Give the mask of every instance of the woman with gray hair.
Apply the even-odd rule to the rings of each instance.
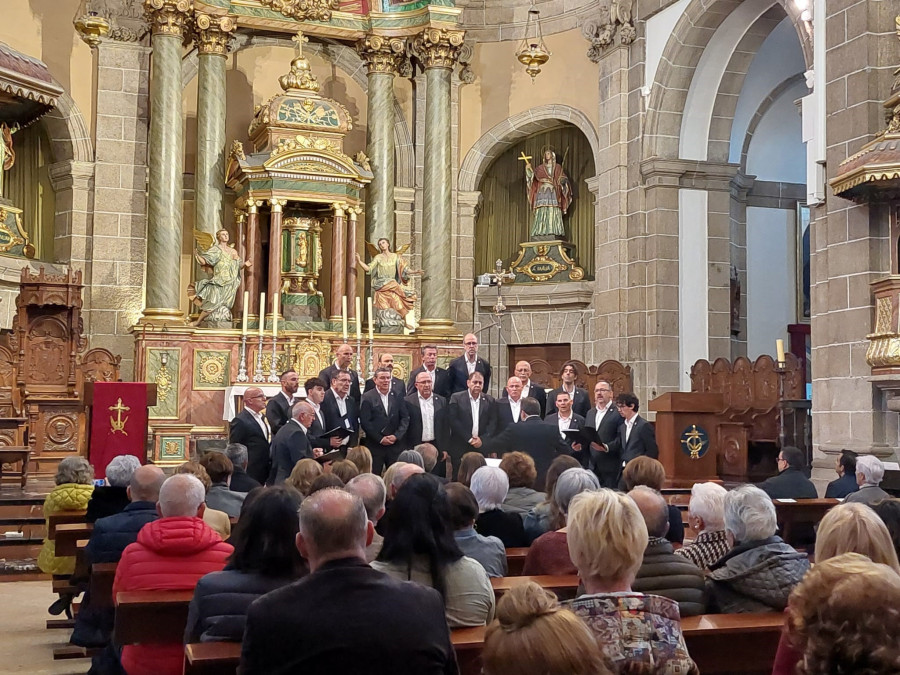
[[[856,479],[859,486],[858,491],[850,494],[846,497],[846,502],[854,502],[866,504],[870,506],[885,499],[889,499],[890,495],[879,487],[881,481],[884,475],[884,465],[878,458],[872,455],[865,455],[857,458],[856,469]]]
[[[557,529],[543,534],[533,542],[526,557],[523,569],[523,575],[576,575],[577,570],[569,555],[566,522],[569,505],[573,498],[583,492],[600,490],[599,482],[594,472],[579,468],[571,468],[561,474],[554,488],[551,504],[551,512],[557,515],[554,525]]]
[[[522,519],[518,514],[502,511],[503,503],[509,490],[509,480],[507,474],[498,467],[483,466],[472,474],[470,488],[478,503],[480,513],[475,523],[475,530],[484,537],[494,536],[500,539],[506,548],[528,546]]]
[[[692,543],[675,551],[676,555],[683,556],[704,570],[717,561],[728,552],[730,548],[724,526],[724,500],[727,493],[725,488],[715,483],[707,482],[705,483],[696,483],[692,486],[688,512],[689,527],[697,534]]]
[[[707,581],[709,596],[708,612],[728,613],[781,611],[785,609],[790,593],[808,570],[809,563],[806,555],[796,551],[776,535],[777,525],[774,504],[766,493],[753,485],[743,485],[727,493],[724,500],[724,527],[732,550],[711,566]]]
[[[110,461],[105,470],[106,476],[104,485],[95,487],[88,504],[85,520],[90,523],[94,523],[97,519],[120,513],[130,502],[127,493],[127,488],[135,471],[141,464],[139,459],[132,455],[118,455]]]

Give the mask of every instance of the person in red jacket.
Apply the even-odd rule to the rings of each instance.
[[[203,522],[205,491],[203,484],[193,475],[177,474],[167,479],[161,487],[157,507],[160,519],[145,525],[139,533],[136,542],[126,547],[117,567],[113,589],[113,597],[124,591],[169,590],[192,590],[199,579],[208,573],[222,570],[233,549],[231,545],[224,543],[219,535]],[[124,645],[121,658],[122,666],[129,675],[180,675],[183,670],[183,645],[179,642],[174,644]]]

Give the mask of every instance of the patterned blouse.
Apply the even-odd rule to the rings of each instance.
[[[675,551],[677,555],[684,556],[702,569],[706,570],[731,550],[724,530],[709,532],[705,531],[699,534],[693,543]]]

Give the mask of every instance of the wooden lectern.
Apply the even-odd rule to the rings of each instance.
[[[659,459],[663,464],[672,487],[689,487],[699,481],[718,480],[717,469],[719,413],[724,409],[724,399],[721,393],[669,392],[649,402],[648,408],[656,412],[655,430],[659,453]]]

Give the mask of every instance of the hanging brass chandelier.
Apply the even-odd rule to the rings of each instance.
[[[540,19],[540,11],[535,8],[534,0],[532,0],[528,15],[523,39],[516,53],[517,60],[524,65],[527,74],[532,78],[532,83],[541,71],[541,67],[548,61],[551,55],[544,42]]]

